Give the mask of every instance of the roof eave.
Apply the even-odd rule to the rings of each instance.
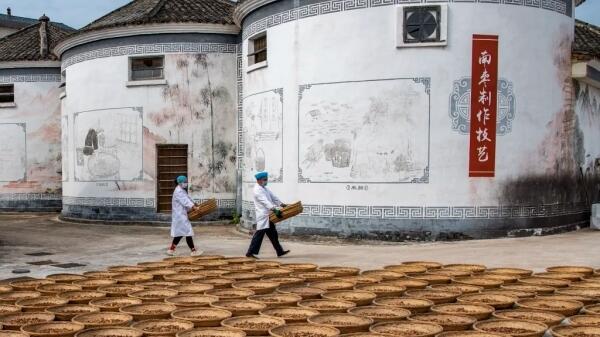
[[[575,6],[578,6],[585,2],[587,0],[575,0]]]
[[[8,69],[29,68],[61,68],[61,64],[60,61],[0,61],[0,69]]]
[[[242,3],[235,8],[233,15],[233,19],[236,24],[241,27],[242,22],[245,17],[246,16],[253,11],[261,7],[279,0],[247,0]]]

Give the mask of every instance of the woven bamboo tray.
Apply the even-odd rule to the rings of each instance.
[[[402,264],[411,265],[417,265],[425,267],[429,270],[434,270],[443,268],[443,264],[437,262],[431,261],[404,261],[406,262],[402,262]]]
[[[562,314],[566,316],[571,316],[577,314],[583,307],[583,303],[577,301],[546,299],[532,298],[534,299],[523,299],[516,302],[516,306],[519,308],[548,311],[556,312]]]
[[[505,337],[509,335],[506,335],[493,333],[478,331],[469,330],[465,331],[450,331],[441,333],[436,336],[437,337]]]
[[[255,269],[254,272],[262,275],[264,277],[262,278],[269,277],[282,277],[289,276],[293,271],[292,269],[280,268],[265,268],[261,269]]]
[[[554,266],[546,268],[546,271],[551,272],[572,273],[578,273],[583,274],[587,276],[594,274],[594,269],[590,267],[584,266]]]
[[[285,206],[287,207],[282,208],[282,217],[278,218],[272,211],[269,217],[270,222],[275,223],[277,223],[298,215],[302,213],[303,212],[303,208],[302,204],[299,200],[298,202]]]
[[[100,308],[91,305],[85,304],[68,304],[70,305],[65,305],[47,308],[45,312],[51,313],[55,315],[55,320],[60,321],[70,321],[74,317],[80,314],[89,313],[100,312]]]
[[[299,277],[304,279],[308,282],[312,282],[320,280],[326,280],[331,279],[335,277],[335,274],[330,272],[318,271],[313,271],[309,272],[304,272],[292,273],[291,276],[295,277]]]
[[[84,329],[84,325],[82,324],[71,322],[45,322],[43,323],[38,323],[25,325],[21,327],[21,331],[28,334],[31,337],[72,337],[78,332]]]
[[[15,304],[16,306],[20,307],[22,312],[44,312],[47,307],[57,306],[64,305],[68,303],[67,299],[50,296],[42,296],[37,298],[29,299],[24,299],[16,301]]]
[[[304,308],[308,308],[317,310],[323,313],[345,313],[349,309],[356,307],[356,304],[352,302],[339,300],[317,299],[313,300],[303,300],[298,302],[298,306]]]
[[[205,276],[196,274],[188,273],[176,273],[174,274],[168,275],[164,275],[163,278],[165,281],[172,282],[176,282],[180,284],[191,284],[193,281],[198,280],[205,278]]]
[[[477,293],[483,290],[485,288],[478,286],[463,284],[459,284],[455,283],[453,284],[438,284],[430,286],[431,289],[436,290],[455,292],[459,292],[463,294]]]
[[[442,267],[443,269],[452,270],[459,270],[468,271],[472,273],[479,273],[483,272],[487,269],[486,266],[478,264],[447,264]]]
[[[231,312],[233,317],[239,316],[250,315],[256,315],[259,311],[267,308],[266,304],[258,302],[246,300],[220,300],[210,304],[210,306],[216,308],[226,310]]]
[[[173,287],[178,285],[180,284],[176,282],[166,281],[150,281],[146,282],[143,282],[135,283],[135,286],[142,287],[142,289],[140,290],[135,290],[137,291],[155,289],[163,289]]]
[[[515,275],[521,277],[526,277],[532,275],[533,271],[532,270],[517,268],[491,268],[486,270],[486,272],[491,273],[502,274]]]
[[[143,272],[148,269],[142,266],[127,266],[123,265],[121,266],[111,266],[107,268],[107,271],[115,272],[120,273],[128,273]]]
[[[98,288],[98,291],[105,292],[107,297],[123,297],[127,296],[127,294],[132,292],[144,290],[144,286],[129,285],[125,285],[121,284],[123,285],[113,285],[101,287]]]
[[[584,297],[590,298],[597,302],[600,302],[600,289],[575,288],[568,288],[564,289],[556,290],[556,294],[561,295],[583,296]]]
[[[287,263],[280,266],[283,268],[292,270],[295,272],[308,272],[317,270],[318,266],[318,265],[310,263]]]
[[[357,333],[343,334],[339,336],[342,337],[385,337],[389,335],[385,335],[371,332],[359,332]]]
[[[278,282],[279,283],[283,286],[299,285],[303,285],[305,280],[303,278],[297,277],[264,277],[266,278],[261,278],[261,280]]]
[[[474,330],[495,333],[500,333],[516,337],[542,337],[548,328],[546,324],[538,322],[522,320],[514,320],[497,319],[493,320],[490,320],[478,322],[473,325]]]
[[[213,198],[206,201],[195,206],[188,212],[188,216],[189,220],[196,220],[217,210],[218,206],[217,205],[216,199]]]
[[[384,284],[369,284],[356,286],[355,285],[354,289],[359,290],[370,292],[375,294],[377,298],[390,297],[396,297],[400,296],[405,292],[406,288],[404,287],[395,286]]]
[[[55,319],[55,315],[47,312],[30,312],[28,313],[16,313],[4,315],[0,317],[0,325],[2,325],[4,330],[19,330],[21,326],[29,324],[49,322]]]
[[[54,280],[48,279],[28,279],[24,280],[21,280],[9,282],[9,285],[16,291],[31,291],[35,289],[37,287],[41,285],[48,284],[54,284],[55,282]]]
[[[330,291],[322,294],[323,299],[341,300],[355,303],[358,306],[363,306],[370,305],[375,298],[377,298],[376,294],[371,292],[360,290],[339,290],[335,291]]]
[[[577,295],[555,294],[547,296],[537,296],[536,298],[540,299],[553,300],[559,300],[576,301],[581,302],[584,306],[587,305],[594,304],[598,302],[596,299],[589,297],[581,296]]]
[[[280,267],[281,265],[281,263],[276,261],[256,261],[254,264],[257,270],[258,269],[276,269]]]
[[[15,305],[5,304],[0,304],[0,316],[2,315],[19,312],[21,311],[21,308]]]
[[[177,271],[177,272],[188,273],[193,273],[204,269],[204,267],[203,266],[188,264],[184,264],[186,265],[176,265],[173,269]]]
[[[211,295],[193,294],[187,294],[169,297],[164,300],[167,303],[172,304],[176,306],[181,309],[185,308],[200,307],[206,307],[210,306],[210,304],[219,300],[219,297]]]
[[[153,336],[158,336],[162,337],[169,336],[175,337],[177,333],[186,331],[190,330],[194,328],[194,323],[185,320],[165,319],[149,319],[132,324],[131,327],[143,331],[146,337]]]
[[[589,314],[596,314],[600,315],[600,304],[596,304],[594,305],[590,305],[586,306],[582,309],[582,313]]]
[[[427,281],[430,285],[441,284],[446,284],[450,283],[452,279],[448,276],[440,274],[428,273],[423,273],[425,274],[420,274],[409,276],[409,278]]]
[[[174,290],[178,291],[179,295],[183,295],[188,294],[186,295],[197,294],[204,294],[204,292],[210,290],[214,289],[214,286],[210,284],[194,283],[192,284],[187,284],[172,286],[168,288]]]
[[[160,269],[151,269],[144,272],[144,274],[148,274],[153,276],[152,280],[153,280],[156,281],[165,281],[165,276],[172,275],[174,275],[178,273],[174,268],[162,268]],[[143,282],[147,282],[152,281],[150,280],[146,281]],[[138,284],[141,282],[137,282],[134,284]]]
[[[144,333],[140,330],[128,327],[102,327],[100,328],[94,328],[83,330],[75,334],[75,337],[142,337]]]
[[[504,283],[502,284],[516,283],[521,276],[508,274],[501,274],[491,273],[485,272],[487,273],[479,274],[477,275],[483,278],[496,280],[501,281]]]
[[[176,337],[246,337],[246,333],[242,330],[223,327],[208,327],[206,328],[200,328],[182,332],[176,334]]]
[[[302,301],[302,297],[295,294],[290,294],[275,293],[271,294],[259,295],[249,296],[248,300],[254,301],[266,304],[268,309],[269,308],[284,307],[296,305],[300,301]]]
[[[529,284],[509,284],[507,285],[503,285],[502,284],[501,289],[513,290],[520,291],[533,292],[539,295],[546,294],[551,294],[555,292],[556,288],[549,286]]]
[[[412,289],[425,289],[429,284],[430,283],[424,280],[411,279],[405,278],[407,279],[401,279],[383,282],[383,284],[387,284],[389,285],[403,287],[407,289],[407,290]]]
[[[46,296],[53,296],[58,294],[62,292],[82,290],[82,287],[78,285],[62,283],[57,283],[53,284],[49,284],[43,285],[36,287],[35,291],[37,291]]]
[[[217,277],[213,278],[209,278],[202,280],[202,283],[212,285],[215,290],[218,289],[230,288],[233,283],[237,281],[234,281],[236,280]]]
[[[269,330],[269,334],[274,337],[308,337],[306,336],[315,337],[334,337],[340,335],[340,331],[336,328],[327,326],[317,325],[306,323],[299,323],[295,324],[291,324],[278,327]]]
[[[411,315],[411,311],[406,309],[400,308],[389,307],[379,306],[363,306],[349,309],[347,312],[356,315],[370,318],[376,323],[380,322],[393,321],[399,321],[405,319]]]
[[[250,316],[242,316],[229,318],[222,321],[221,326],[243,330],[247,336],[262,336],[267,335],[270,329],[285,325],[285,320],[278,318],[269,316],[257,315]]]
[[[133,316],[124,313],[114,312],[99,312],[97,313],[91,313],[81,314],[76,316],[72,318],[72,322],[84,324],[86,329],[98,327],[115,326],[129,326],[133,320]]]
[[[413,314],[427,312],[434,304],[431,300],[420,298],[397,298],[378,298],[373,301],[373,303],[379,306],[392,307],[402,308],[410,310]]]
[[[361,269],[357,268],[350,267],[332,266],[328,266],[326,267],[321,267],[316,270],[321,271],[330,272],[334,273],[336,277],[351,276],[358,275]]]
[[[301,296],[303,300],[310,299],[319,299],[324,292],[325,294],[325,290],[319,288],[307,286],[299,285],[289,285],[278,287],[276,291],[279,293],[288,294],[293,294]]]
[[[427,272],[427,267],[419,265],[418,265],[399,264],[401,265],[390,265],[384,266],[385,271],[386,270],[393,271],[398,273],[402,273],[408,275],[421,274]]]
[[[168,262],[173,262],[175,266],[182,265],[186,265],[191,263],[195,261],[197,257],[187,256],[172,256],[164,258],[163,257],[163,261]]]
[[[192,261],[192,265],[199,266],[206,268],[217,268],[220,266],[228,265],[228,262],[224,260],[197,260],[193,262]]]
[[[476,318],[471,316],[450,314],[440,313],[422,313],[424,314],[419,314],[409,317],[408,320],[411,321],[433,323],[437,324],[443,327],[445,331],[454,331],[469,330],[471,327],[477,320]]]
[[[536,297],[536,293],[534,292],[521,291],[517,290],[501,289],[495,289],[491,290],[484,291],[481,293],[490,294],[505,295],[507,296],[516,297],[519,299]]]
[[[412,290],[408,290],[403,294],[407,297],[414,298],[421,298],[431,300],[434,304],[451,303],[456,301],[457,297],[461,296],[461,292],[454,292],[438,290],[430,289],[422,289],[424,290],[417,289]]]
[[[205,294],[215,296],[222,300],[225,299],[245,299],[251,296],[255,295],[254,291],[247,289],[220,288],[222,289],[215,289],[206,291]]]
[[[442,332],[443,331],[443,327],[437,324],[431,323],[408,321],[400,321],[398,322],[383,322],[372,325],[369,330],[376,333],[380,333],[388,335],[407,337],[432,337]]]
[[[128,274],[122,274],[114,277],[115,281],[116,279],[118,284],[133,284],[150,281],[154,279],[154,275],[146,273],[132,273]]]
[[[175,305],[164,303],[153,303],[149,304],[130,305],[119,308],[119,312],[125,313],[133,316],[136,321],[151,319],[164,319],[169,318],[171,313],[178,309]]]
[[[171,313],[172,318],[185,320],[193,322],[195,328],[206,327],[216,327],[220,326],[221,321],[228,318],[232,317],[232,313],[230,311],[221,309],[206,307],[208,308],[195,308],[183,309],[177,310]]]
[[[494,288],[498,288],[505,283],[504,281],[491,278],[479,277],[469,277],[465,278],[453,278],[452,282],[460,284],[465,284],[469,285],[480,286],[486,289]]]
[[[0,304],[15,304],[16,301],[23,299],[29,299],[36,298],[42,296],[40,292],[36,291],[11,291],[13,292],[4,293],[0,294]]]
[[[29,337],[29,335],[25,333],[19,331],[5,330],[0,330],[0,337]]]
[[[596,326],[600,327],[600,315],[593,315],[587,314],[585,315],[578,315],[572,316],[567,319],[567,321],[569,325],[581,326]]]
[[[98,278],[94,279],[89,279],[74,281],[73,284],[81,286],[83,290],[95,290],[99,287],[105,286],[112,285],[117,283],[117,281],[113,279],[103,279]]]
[[[378,277],[382,279],[382,281],[387,281],[396,280],[404,278],[406,274],[389,270],[382,269],[380,270],[369,270],[363,271],[362,270],[361,275]]]
[[[435,313],[471,316],[478,320],[488,319],[492,314],[495,310],[495,308],[491,306],[483,304],[452,303],[442,304],[432,306],[430,310]]]
[[[156,302],[164,302],[165,299],[171,297],[178,295],[178,293],[176,290],[168,289],[149,289],[147,290],[138,291],[129,293],[128,296],[129,297],[140,299],[145,303]]]
[[[280,285],[280,283],[271,281],[254,280],[250,281],[244,281],[236,282],[232,284],[232,288],[237,289],[247,289],[252,291],[258,295],[271,293],[277,289]]]
[[[326,291],[339,290],[349,290],[353,289],[356,285],[356,283],[351,281],[346,281],[334,279],[330,280],[327,280],[310,282],[309,285],[311,287],[322,289]]]
[[[90,301],[95,299],[102,298],[106,297],[106,293],[99,291],[90,291],[83,290],[79,291],[70,291],[61,293],[57,296],[68,300],[70,304],[86,304]]]
[[[596,281],[588,282],[590,281],[586,281],[584,282],[579,282],[573,283],[569,286],[572,288],[583,289],[600,289],[600,282]]]
[[[102,312],[118,312],[120,308],[129,305],[143,304],[143,300],[129,297],[108,297],[104,298],[90,301],[89,303],[91,306],[99,308]]]
[[[373,275],[369,276],[365,275],[357,275],[353,276],[349,276],[339,277],[335,280],[339,280],[355,282],[357,285],[361,285],[379,283],[381,282],[381,278]]]
[[[295,323],[305,323],[309,317],[314,316],[320,314],[318,310],[306,308],[292,307],[280,307],[276,308],[272,308],[259,311],[259,315],[269,316],[279,318],[285,320],[286,324]]]
[[[56,282],[57,283],[71,283],[74,281],[86,279],[87,277],[82,275],[66,273],[59,273],[57,274],[52,274],[47,276],[46,279],[52,280]]]
[[[452,278],[457,277],[468,277],[473,275],[473,274],[470,270],[450,269],[438,269],[440,270],[435,270],[428,272],[432,274],[443,275],[444,275],[448,276]]]
[[[550,331],[551,335],[555,337],[579,337],[583,336],[588,337],[600,337],[600,327],[590,326],[554,326]]]
[[[82,275],[87,278],[115,278],[115,277],[123,275],[123,273],[106,271],[90,271],[82,273],[84,274]]]
[[[362,316],[346,313],[330,313],[326,314],[321,314],[309,317],[307,321],[312,324],[329,326],[338,329],[342,333],[351,333],[367,331],[374,321],[370,318]]]
[[[460,303],[465,303],[486,304],[492,306],[497,309],[505,309],[509,308],[513,306],[515,302],[519,300],[517,297],[513,297],[505,295],[501,295],[482,293],[477,294],[468,294],[460,296],[456,299]]]
[[[0,294],[5,293],[7,293],[13,291],[13,289],[10,285],[6,284],[0,284]]]
[[[171,261],[149,261],[147,262],[141,262],[137,263],[138,266],[142,266],[148,269],[148,270],[153,269],[161,269],[174,267],[175,263]]]
[[[260,274],[251,272],[229,272],[222,275],[221,276],[222,278],[231,279],[236,281],[249,280],[257,280],[264,276]]]
[[[561,279],[571,281],[571,282],[580,281],[585,277],[585,274],[579,273],[554,272],[543,272],[539,273],[533,274],[533,277],[543,277],[555,279]]]
[[[569,286],[572,283],[568,280],[554,279],[542,277],[528,277],[526,278],[521,278],[517,281],[522,284],[527,284],[540,285],[549,286],[557,288],[561,288]]]

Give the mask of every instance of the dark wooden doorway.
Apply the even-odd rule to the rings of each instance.
[[[187,176],[188,166],[187,167],[188,155],[188,144],[157,144],[157,212],[162,213],[170,213],[172,206],[172,197],[173,191],[176,185],[175,180],[178,176],[183,175]]]

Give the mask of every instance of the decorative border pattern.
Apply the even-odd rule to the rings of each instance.
[[[240,171],[243,169],[244,148],[243,129],[243,99],[244,101],[243,92],[243,64],[242,47],[241,43],[237,45],[237,86],[238,96],[237,103],[238,123],[237,127],[238,137],[238,141],[237,166]]]
[[[0,201],[23,201],[46,200],[61,200],[62,197],[61,194],[47,193],[0,193]]]
[[[541,218],[585,213],[591,210],[585,203],[576,203],[574,204],[517,205],[481,206],[363,206],[337,205],[303,205],[304,209],[302,216],[337,218],[393,219],[496,219],[519,218]],[[254,220],[254,203],[249,201],[243,201],[242,209],[246,219]]]
[[[243,28],[242,36],[242,40],[248,39],[248,37],[272,27],[285,23],[310,17],[365,8],[397,5],[402,4],[427,3],[474,3],[497,4],[516,5],[539,8],[556,12],[565,15],[569,15],[566,1],[571,0],[326,0],[315,3],[283,11],[257,20]]]
[[[147,44],[120,46],[96,49],[71,56],[63,61],[61,69],[65,69],[71,65],[95,59],[120,56],[131,55],[158,54],[177,53],[237,53],[237,44],[219,43],[157,43],[153,44]]]
[[[62,196],[62,201],[64,205],[77,206],[106,207],[136,207],[155,208],[156,198],[120,198],[98,197],[76,197]],[[235,208],[236,199],[217,199],[217,204],[219,208]],[[209,199],[195,199],[193,200],[202,202]],[[59,195],[57,199],[61,199]]]
[[[30,82],[61,82],[61,74],[29,74],[27,75],[10,75],[0,76],[0,83],[9,83]]]

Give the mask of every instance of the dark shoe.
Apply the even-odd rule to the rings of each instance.
[[[252,254],[247,254],[244,256],[251,258],[258,259],[258,257]]]
[[[290,250],[286,250],[284,251],[280,254],[278,254],[278,257],[281,257],[288,254],[289,252],[290,254]]]

